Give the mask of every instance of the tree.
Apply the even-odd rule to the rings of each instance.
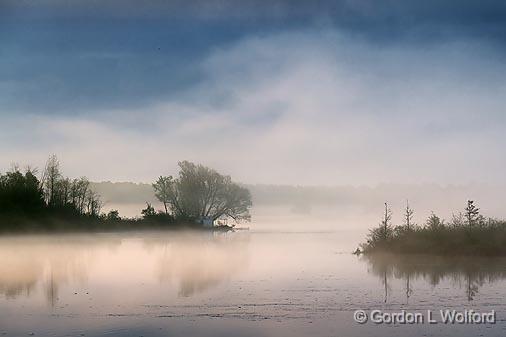
[[[155,191],[155,195],[158,200],[163,203],[166,215],[170,212],[168,210],[168,206],[171,202],[171,198],[174,182],[172,176],[160,176],[156,182],[152,185]]]
[[[392,237],[393,233],[391,222],[392,213],[386,202],[385,205],[385,211],[382,219],[378,227],[374,228],[369,232],[368,237],[367,244],[363,247],[364,251],[371,249],[380,248],[384,248],[388,240]]]
[[[69,201],[73,209],[79,214],[86,214],[86,198],[89,192],[90,188],[90,183],[86,177],[82,177],[77,179],[73,179],[71,184],[70,191],[70,196]]]
[[[150,203],[146,203],[146,208],[142,210],[141,209],[141,214],[142,214],[144,219],[146,219],[155,216],[156,214],[155,210]]]
[[[392,212],[387,203],[385,203],[385,208],[384,217],[381,223],[381,227],[383,228],[383,232],[382,235],[384,240],[386,240],[389,238],[391,231],[391,224],[390,224],[392,216]]]
[[[90,189],[90,183],[87,178],[83,177],[71,180],[63,176],[60,169],[60,163],[55,155],[51,155],[46,163],[41,182],[42,189],[44,193],[44,197],[47,207],[57,212],[61,212],[79,215],[87,215],[95,217],[99,215],[102,205],[99,195]]]
[[[404,215],[404,223],[408,232],[410,229],[410,225],[411,227],[414,212],[413,209],[411,209],[409,205],[409,201],[407,199],[406,207]]]
[[[18,168],[14,166],[12,170],[4,175],[0,175],[0,213],[5,214],[7,213],[12,214],[20,213],[29,214],[37,212],[44,208],[45,205],[42,191],[40,187],[40,183],[35,174],[37,171],[27,168],[24,174]]]
[[[444,228],[445,224],[445,221],[438,217],[433,211],[430,216],[428,218],[426,222],[426,228],[430,229],[431,230],[438,230]]]
[[[86,201],[87,215],[94,217],[95,217],[99,216],[101,209],[103,205],[100,199],[100,197],[96,192],[89,190],[88,189],[86,196]]]
[[[478,221],[480,218],[479,212],[479,208],[476,207],[473,200],[468,200],[467,205],[465,209],[465,215],[467,222],[468,226],[471,227],[475,225]]]
[[[57,183],[61,176],[59,166],[59,162],[56,155],[51,155],[46,163],[45,169],[43,175],[41,182],[43,186],[46,204],[50,207],[56,207],[56,197]]]
[[[198,165],[187,161],[179,162],[180,171],[177,180],[170,177],[160,177],[153,185],[158,199],[163,202],[165,201],[173,213],[174,217],[179,218],[193,220],[198,220],[206,217],[215,220],[221,217],[228,217],[238,221],[244,220],[249,221],[250,217],[249,210],[252,205],[251,196],[249,190],[233,182],[230,176],[221,175],[216,171],[202,165]]]
[[[119,211],[117,210],[110,210],[105,217],[107,221],[120,221],[121,219],[121,217],[119,215]]]

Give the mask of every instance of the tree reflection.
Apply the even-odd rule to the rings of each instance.
[[[53,307],[57,302],[59,285],[71,282],[77,282],[82,283],[86,281],[88,276],[87,271],[92,260],[89,252],[101,246],[117,245],[120,241],[109,238],[101,238],[85,235],[63,235],[57,236],[41,235],[35,236],[2,237],[0,241],[0,293],[9,298],[15,298],[22,295],[30,296],[39,284],[48,302]]]
[[[441,282],[446,279],[465,288],[466,299],[471,302],[477,295],[480,287],[487,283],[492,283],[506,278],[506,258],[458,257],[411,256],[402,256],[387,254],[373,254],[361,257],[369,264],[369,272],[377,276],[382,280],[382,283],[385,287],[385,301],[387,300],[388,280],[395,278],[405,280],[405,288],[406,304],[413,293],[412,284],[412,280],[422,279],[433,286],[437,286]]]
[[[56,306],[64,285],[84,284],[88,282],[89,273],[98,278],[105,277],[114,284],[121,285],[123,279],[135,278],[141,270],[149,272],[145,277],[157,279],[160,283],[174,283],[179,296],[189,296],[216,286],[225,281],[248,264],[248,236],[237,233],[199,232],[166,232],[124,233],[115,233],[99,235],[84,234],[74,235],[5,236],[0,238],[0,294],[8,298],[31,295],[38,292],[44,295],[49,306]]]
[[[216,286],[225,281],[248,265],[248,254],[247,247],[248,237],[229,233],[208,232],[188,237],[180,237],[176,240],[164,243],[163,254],[159,257],[158,270],[158,277],[161,282],[177,282],[179,296],[187,297]]]

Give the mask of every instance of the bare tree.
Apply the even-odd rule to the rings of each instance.
[[[98,195],[94,192],[90,190],[89,190],[86,196],[87,214],[94,217],[99,215],[102,207],[103,205]]]
[[[99,195],[92,191],[90,187],[90,183],[87,178],[83,177],[71,180],[65,177],[61,174],[59,161],[55,155],[51,155],[47,162],[42,176],[41,183],[42,188],[46,205],[51,208],[64,208],[70,210],[75,213],[82,215],[86,214],[94,216],[98,216],[102,205]]]
[[[414,213],[413,209],[410,208],[409,204],[409,200],[407,200],[406,205],[406,207],[404,215],[404,223],[408,231],[411,229],[412,221]]]
[[[383,239],[386,240],[387,240],[390,235],[391,229],[391,224],[390,224],[392,216],[392,212],[387,203],[385,201],[385,208],[384,217],[381,223],[383,230]]]

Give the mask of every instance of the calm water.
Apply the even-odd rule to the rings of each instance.
[[[363,234],[350,231],[336,232],[277,232],[265,230],[228,233],[155,232],[103,234],[16,236],[0,237],[0,335],[11,336],[219,336],[499,336],[505,336],[506,261],[502,259],[472,259],[398,258],[378,257],[371,260],[350,255]],[[445,308],[482,310],[497,310],[497,323],[492,325],[446,325],[442,324],[396,325],[359,324],[353,321],[353,311],[378,309],[396,311],[403,309],[414,311],[438,310]]]

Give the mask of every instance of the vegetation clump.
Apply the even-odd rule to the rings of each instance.
[[[37,176],[37,170],[30,168],[21,171],[18,166],[14,166],[9,172],[0,175],[0,230],[33,229],[40,227],[45,227],[49,229],[60,227],[62,223],[71,220],[85,220],[91,221],[100,219],[100,214],[102,203],[99,197],[90,187],[90,183],[85,177],[70,179],[61,174],[59,163],[55,155],[48,159],[40,180]],[[69,222],[67,226],[72,226],[76,222]]]
[[[250,192],[232,181],[230,177],[222,175],[212,169],[185,161],[180,163],[179,178],[161,177],[153,184],[154,194],[162,202],[164,210],[158,211],[148,202],[146,208],[141,211],[142,218],[122,218],[117,210],[112,210],[107,213],[101,213],[103,205],[99,195],[92,189],[89,180],[84,177],[72,179],[63,176],[58,159],[54,155],[49,158],[40,179],[37,175],[37,170],[29,168],[22,171],[16,165],[8,172],[0,175],[0,231],[33,230],[59,230],[127,228],[188,226],[201,227],[204,223],[213,228],[214,221],[224,218],[230,218],[236,221],[250,220],[249,210],[252,205]]]
[[[500,256],[506,256],[506,221],[490,218],[486,218],[480,214],[479,209],[473,201],[469,200],[464,212],[453,216],[452,220],[448,222],[433,213],[427,219],[423,225],[416,225],[411,222],[413,211],[408,206],[405,213],[405,221],[403,225],[393,226],[391,220],[391,212],[387,204],[385,204],[385,214],[379,226],[371,230],[365,243],[361,245],[361,252],[365,254],[380,253],[449,255]]]
[[[200,221],[207,219],[213,222],[223,217],[232,219],[236,221],[249,221],[251,217],[248,209],[252,206],[251,195],[248,189],[232,182],[231,177],[223,175],[212,169],[186,161],[179,163],[180,170],[179,177],[175,179],[171,176],[160,176],[153,186],[157,198],[164,206],[165,213],[175,218],[193,221]]]

